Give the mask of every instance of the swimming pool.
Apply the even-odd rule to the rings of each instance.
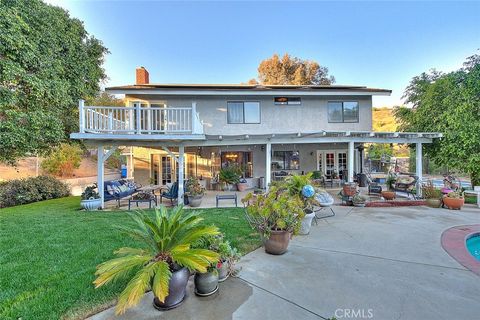
[[[478,260],[480,260],[480,234],[475,234],[466,240],[466,244],[467,248],[471,255],[477,259]]]

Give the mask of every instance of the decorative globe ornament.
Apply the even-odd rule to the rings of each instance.
[[[315,192],[315,190],[312,185],[305,185],[302,189],[302,195],[307,198],[310,198],[314,196]]]

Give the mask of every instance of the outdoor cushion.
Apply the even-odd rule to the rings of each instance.
[[[315,195],[315,199],[319,204],[319,205],[323,207],[327,207],[333,205],[334,201],[333,197],[327,192],[320,192]]]
[[[129,187],[126,185],[121,185],[117,188],[121,191],[119,192],[125,192],[129,190]]]
[[[407,176],[403,175],[405,176],[400,176],[396,179],[396,183],[399,184],[410,184],[414,182],[415,180],[415,178],[411,176]]]
[[[112,185],[108,184],[106,187],[106,189],[108,193],[108,194],[112,195],[116,192],[115,191]]]

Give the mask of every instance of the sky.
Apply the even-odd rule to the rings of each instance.
[[[359,85],[393,90],[391,97],[374,97],[373,105],[377,107],[402,105],[401,95],[412,77],[432,68],[447,72],[460,68],[467,57],[480,52],[480,1],[464,2],[363,2],[357,1],[339,2],[310,1],[306,2],[240,1],[193,2],[137,1],[88,1],[46,0],[46,2],[63,7],[73,16],[83,21],[88,32],[102,41],[110,51],[104,66],[108,77],[106,86],[133,84],[135,80],[135,67],[144,66],[150,71],[150,83],[241,83],[257,76],[257,68],[260,61],[273,55],[288,53],[299,58],[314,60],[327,67],[336,80],[336,84]]]

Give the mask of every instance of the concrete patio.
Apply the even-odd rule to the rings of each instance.
[[[230,279],[221,284],[219,292],[211,298],[198,298],[193,293],[193,285],[189,283],[188,296],[184,304],[177,309],[167,312],[158,312],[152,306],[152,296],[149,292],[138,306],[121,317],[115,317],[112,308],[91,317],[96,320],[113,319],[320,319],[330,318],[385,319],[477,319],[479,314],[478,295],[480,291],[480,277],[467,270],[448,255],[440,246],[440,236],[445,229],[457,225],[478,223],[480,219],[480,209],[467,204],[461,212],[423,207],[372,208],[335,207],[337,215],[321,221],[317,226],[313,225],[311,235],[294,237],[286,254],[279,256],[266,255],[262,247],[244,257],[239,265],[241,271],[238,278]]]

